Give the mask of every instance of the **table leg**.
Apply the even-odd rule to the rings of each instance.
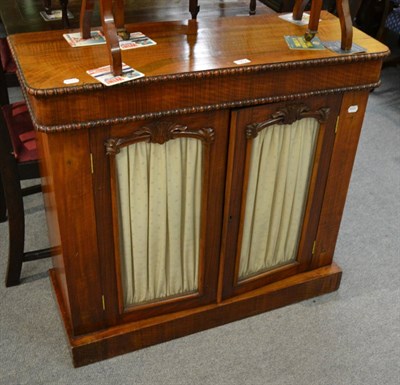
[[[101,20],[104,34],[106,38],[109,53],[109,57],[111,69],[114,75],[122,75],[122,64],[121,51],[119,45],[119,41],[116,28],[113,11],[113,0],[100,0],[100,8]]]
[[[249,13],[251,15],[255,15],[256,13],[256,0],[250,0]]]
[[[91,28],[91,21],[93,12],[94,4],[94,0],[82,0],[80,16],[80,25],[81,35],[83,39],[89,39],[91,36],[90,32]]]
[[[310,41],[313,39],[316,34],[318,30],[319,21],[323,2],[322,0],[313,0],[311,4],[310,18],[309,20],[308,29],[304,36],[305,40]]]
[[[350,11],[349,2],[348,0],[336,0],[336,6],[337,12],[340,20],[341,30],[341,49],[347,51],[351,50],[352,44],[353,31],[352,26],[352,19]]]
[[[197,15],[200,9],[200,6],[198,6],[198,0],[190,0],[189,3],[189,10],[191,14],[193,20],[197,18]]]
[[[68,0],[60,0],[61,7],[62,13],[62,18],[63,24],[65,28],[69,28],[70,24],[69,25],[68,12],[68,8],[67,10],[68,4]],[[51,3],[51,0],[50,1]]]
[[[50,15],[52,13],[51,4],[51,0],[43,0],[44,7],[46,14]]]
[[[113,11],[115,23],[115,25],[117,29],[117,34],[124,40],[129,40],[130,36],[128,32],[125,27],[124,10],[125,6],[124,4],[124,0],[113,0]]]
[[[293,20],[302,20],[304,10],[307,5],[309,1],[310,0],[296,0],[294,6],[292,16]]]

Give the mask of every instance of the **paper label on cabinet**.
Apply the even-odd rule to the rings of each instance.
[[[284,20],[297,25],[302,26],[307,25],[309,21],[310,15],[306,13],[303,13],[302,18],[301,20],[294,20],[293,17],[293,13],[289,13],[289,14],[280,15],[279,17]]]
[[[70,84],[74,84],[79,82],[79,79],[75,78],[71,78],[69,79],[65,79],[63,82],[63,83],[68,85]]]
[[[141,32],[133,32],[135,33],[130,33],[130,37],[129,40],[123,40],[121,39],[119,43],[121,50],[125,50],[138,48],[150,46],[158,44],[156,42],[145,35]]]
[[[111,86],[146,76],[144,74],[123,63],[122,64],[122,75],[113,76],[111,69],[109,65],[90,70],[87,71],[88,74],[106,86]]]
[[[324,46],[318,37],[314,37],[311,41],[306,41],[304,37],[305,36],[284,36],[286,42],[289,48],[295,50],[325,50]]]
[[[343,54],[351,54],[363,52],[366,52],[366,49],[362,47],[357,44],[353,43],[351,49],[347,51],[341,49],[341,42],[339,41],[325,41],[324,40],[323,45],[330,50],[336,53]]]
[[[73,47],[91,46],[94,45],[105,44],[106,40],[104,36],[100,30],[93,30],[95,31],[91,31],[91,38],[87,39],[83,39],[80,32],[73,33],[63,34],[63,36],[68,43]]]
[[[358,110],[358,105],[351,105],[348,109],[348,113],[356,113]]]
[[[238,65],[250,63],[251,61],[249,59],[245,58],[243,59],[235,60],[234,63]]]
[[[62,10],[52,10],[50,14],[49,14],[44,11],[40,11],[40,14],[45,21],[53,21],[62,20]],[[67,14],[68,19],[73,19],[74,17],[72,13],[71,13],[68,9]]]
[[[63,36],[69,44],[73,47],[91,46],[94,45],[106,44],[106,38],[100,30],[91,31],[91,38],[87,39],[83,39],[80,32],[73,33],[63,34]],[[130,33],[130,37],[127,41],[118,36],[120,49],[122,50],[126,50],[156,45],[157,43],[153,40],[148,37],[141,32]]]

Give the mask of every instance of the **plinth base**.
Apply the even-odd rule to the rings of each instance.
[[[105,359],[204,330],[271,310],[337,290],[340,284],[342,270],[335,264],[308,272],[302,273],[267,286],[224,301],[220,303],[192,309],[116,326],[89,334],[77,337],[72,335],[68,313],[62,298],[54,270],[50,270],[50,276],[68,339],[71,350],[74,366],[79,367]]]

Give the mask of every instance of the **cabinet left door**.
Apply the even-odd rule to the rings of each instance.
[[[108,326],[182,310],[216,301],[223,208],[227,144],[228,110],[219,112],[176,116],[111,126],[92,131],[90,138],[93,163],[93,182],[98,240],[101,264],[100,271],[103,288],[105,314]]]

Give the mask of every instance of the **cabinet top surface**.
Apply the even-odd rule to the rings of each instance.
[[[357,57],[361,60],[368,60],[373,53],[383,57],[388,51],[387,47],[354,28],[353,42],[365,48],[366,52],[352,55],[340,55],[327,49],[302,51],[289,49],[284,39],[285,35],[303,35],[308,26],[298,26],[283,20],[276,15],[257,15],[220,18],[196,21],[189,20],[173,22],[141,23],[126,25],[129,32],[140,31],[155,41],[157,45],[122,51],[122,61],[146,75],[144,79],[176,75],[225,69],[240,71],[243,67],[275,65],[285,63],[300,64],[309,61],[321,65],[338,62],[338,59],[351,62]],[[14,35],[9,37],[11,47],[22,74],[22,81],[29,90],[44,90],[66,88],[79,88],[91,84],[102,88],[103,86],[85,72],[109,64],[106,45],[71,48],[62,35],[67,31],[50,31]],[[337,18],[323,11],[321,17],[318,36],[323,41],[340,40],[340,26]],[[73,85],[65,85],[64,80],[73,78],[80,80]],[[245,59],[251,61],[244,64],[235,64],[235,61]],[[139,79],[132,82],[144,81]]]

